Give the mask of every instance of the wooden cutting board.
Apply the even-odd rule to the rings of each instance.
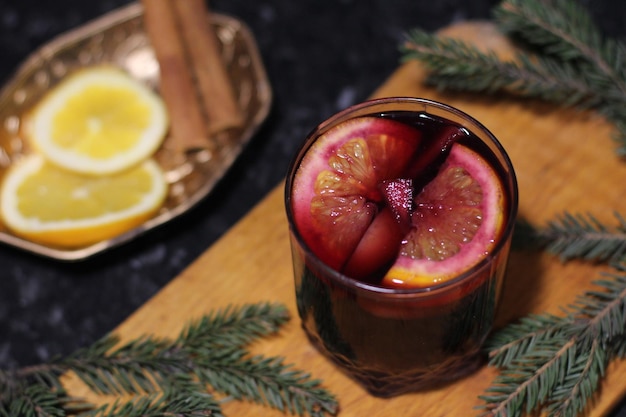
[[[384,416],[469,416],[478,414],[473,408],[482,403],[478,399],[496,375],[495,369],[486,367],[467,378],[435,391],[410,394],[391,399],[374,398],[340,372],[310,345],[299,325],[296,311],[287,225],[283,202],[282,183],[244,218],[166,287],[118,327],[117,331],[124,341],[145,334],[174,337],[189,320],[230,304],[266,301],[283,302],[292,311],[293,318],[276,337],[260,341],[253,346],[253,352],[270,356],[283,356],[286,361],[324,381],[324,386],[337,395],[341,406],[341,416],[377,415]],[[474,95],[441,94],[422,85],[424,71],[416,61],[401,66],[372,96],[378,97],[402,95],[424,97],[449,103],[472,115],[488,127],[507,149],[517,173],[520,191],[520,216],[539,225],[565,210],[591,214],[613,225],[613,210],[626,213],[625,185],[626,163],[617,159],[611,137],[611,126],[594,114],[581,114],[542,104],[508,98],[479,97]],[[559,312],[558,308],[572,302],[576,295],[591,287],[591,281],[598,278],[600,269],[580,262],[562,263],[546,254],[513,252],[510,259],[505,290],[498,319],[499,326],[531,312]],[[612,364],[590,416],[604,416],[626,392],[626,362]],[[466,23],[447,29],[449,33],[508,54],[510,49],[488,24]],[[280,416],[284,414],[255,405],[233,402],[223,405],[226,416]],[[68,377],[67,386],[73,394],[90,396],[78,381]]]

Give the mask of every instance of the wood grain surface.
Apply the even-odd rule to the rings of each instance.
[[[493,380],[497,370],[487,367],[466,378],[435,391],[410,394],[390,399],[373,398],[319,354],[307,341],[297,318],[286,217],[284,211],[282,183],[226,234],[165,288],[119,326],[117,332],[126,340],[145,334],[175,337],[188,321],[218,308],[233,304],[264,301],[283,302],[291,310],[293,318],[277,336],[260,341],[251,348],[255,353],[284,357],[286,361],[324,381],[324,386],[336,394],[341,404],[340,416],[465,416],[478,415],[474,408],[482,402],[477,398]],[[565,110],[539,103],[512,98],[440,93],[423,85],[424,70],[417,61],[404,64],[374,93],[373,97],[394,96],[418,96],[446,102],[472,115],[494,133],[508,151],[517,173],[520,191],[520,216],[536,224],[542,224],[565,210],[590,214],[611,224],[614,211],[626,212],[625,192],[626,164],[616,156],[611,136],[611,126],[596,115]],[[531,312],[559,312],[559,307],[571,302],[597,279],[603,267],[578,262],[562,263],[547,254],[515,252],[510,257],[504,294],[497,322],[502,325]],[[589,416],[604,416],[626,391],[626,362],[612,364]],[[508,54],[510,48],[487,23],[464,23],[448,29],[447,33]],[[280,416],[284,414],[257,405],[229,402],[222,409],[227,416]],[[65,382],[72,393],[92,398],[77,380],[69,376]]]

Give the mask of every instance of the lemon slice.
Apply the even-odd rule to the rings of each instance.
[[[103,66],[84,69],[70,75],[47,94],[26,118],[25,135],[35,148],[53,163],[73,171],[96,175],[104,175],[124,170],[150,156],[162,144],[168,125],[168,119],[165,106],[161,98],[146,86],[120,70],[110,67]]]
[[[141,224],[153,215],[166,199],[167,185],[162,171],[153,159],[149,159],[130,169],[117,174],[99,177],[74,173],[55,166],[39,154],[31,154],[10,167],[6,173],[0,194],[0,214],[7,227],[17,235],[36,242],[64,247],[83,246],[114,237]]]

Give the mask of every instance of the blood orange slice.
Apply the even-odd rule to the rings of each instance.
[[[481,261],[491,250],[503,224],[504,191],[496,173],[486,160],[474,151],[463,145],[455,143],[437,175],[416,197],[412,219],[413,227],[404,239],[397,259],[383,279],[383,286],[406,288],[429,287],[448,280],[470,269]]]
[[[307,151],[293,180],[292,189],[292,205],[295,224],[305,242],[320,259],[332,268],[341,271],[361,241],[370,225],[377,224],[375,235],[379,238],[392,230],[384,225],[394,218],[387,213],[378,221],[373,223],[385,201],[384,181],[395,179],[405,172],[419,145],[421,133],[412,127],[392,120],[374,117],[359,117],[337,125],[320,136]],[[390,259],[394,259],[397,249],[397,244]]]

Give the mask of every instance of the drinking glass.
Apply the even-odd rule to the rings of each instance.
[[[481,347],[492,327],[501,291],[518,204],[517,184],[511,161],[499,142],[482,124],[458,109],[431,100],[407,97],[393,97],[368,101],[353,106],[331,117],[319,125],[309,134],[290,165],[285,188],[285,201],[290,233],[297,306],[303,329],[313,344],[350,376],[360,383],[373,395],[387,397],[418,390],[431,389],[472,372],[484,362]],[[386,117],[400,113],[422,119],[424,115],[442,118],[472,133],[476,140],[476,149],[489,163],[497,174],[505,193],[502,209],[503,223],[502,230],[487,256],[477,264],[453,278],[426,288],[398,289],[356,280],[341,273],[322,262],[306,244],[294,221],[292,194],[295,176],[303,157],[319,137],[330,129],[351,119],[364,116]]]

